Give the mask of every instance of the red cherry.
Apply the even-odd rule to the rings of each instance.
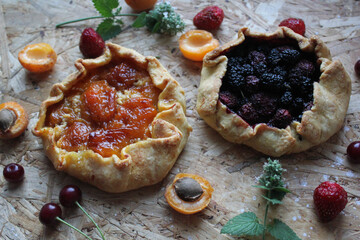
[[[40,211],[39,218],[40,222],[45,225],[50,225],[56,222],[58,216],[61,219],[62,211],[59,205],[54,203],[47,203],[42,207]]]
[[[358,59],[354,66],[355,73],[359,76],[360,76],[360,59]]]
[[[360,163],[360,141],[355,141],[351,143],[350,143],[347,148],[347,152],[348,158],[354,162]]]
[[[13,183],[22,181],[24,178],[24,169],[21,165],[14,163],[9,163],[11,164],[6,165],[3,171],[4,178],[9,182],[13,182]]]
[[[63,205],[65,207],[71,207],[75,205],[75,203],[80,201],[82,197],[82,193],[79,187],[75,185],[67,185],[61,189],[59,196],[59,200],[62,206]]]

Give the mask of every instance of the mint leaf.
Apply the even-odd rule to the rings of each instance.
[[[259,223],[259,220],[256,215],[252,212],[245,212],[231,219],[225,224],[221,230],[222,235],[223,234],[227,234],[237,236],[241,236],[245,235],[252,236],[257,236],[261,235],[264,229],[263,225]]]
[[[118,0],[92,0],[94,5],[94,6],[99,13],[104,17],[113,17],[112,9],[113,11],[113,9],[118,7],[119,5],[119,4]]]
[[[108,18],[103,21],[103,22],[99,24],[96,30],[101,36],[103,39],[105,41],[114,37],[118,35],[122,30],[120,25],[114,25],[114,20],[110,18]]]
[[[271,190],[271,189],[265,186],[261,185],[252,185],[252,187],[259,188],[267,190]]]
[[[137,28],[139,28],[145,26],[146,22],[146,12],[142,12],[136,19],[132,25],[132,27]]]
[[[280,201],[283,199],[286,194],[287,193],[283,191],[271,190],[269,193],[269,198],[274,199],[276,199]]]
[[[268,232],[275,238],[279,240],[290,240],[288,239],[295,240],[301,240],[291,228],[281,221],[277,219],[274,219],[272,224],[268,225],[267,228]]]
[[[272,199],[267,197],[263,195],[262,196],[263,198],[270,202],[274,205],[278,204],[282,204],[282,201],[280,201],[276,199]]]

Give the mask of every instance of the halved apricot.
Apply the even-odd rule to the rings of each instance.
[[[214,39],[212,34],[211,33],[204,30],[190,30],[181,36],[179,40],[179,46],[180,50],[184,56],[186,58],[195,61],[202,61],[205,55],[219,46],[219,41],[216,39]]]
[[[0,139],[9,139],[17,137],[21,135],[26,129],[29,121],[28,119],[28,115],[24,108],[19,104],[16,102],[6,102],[1,104],[0,105]]]
[[[28,45],[18,53],[18,58],[22,66],[26,69],[31,72],[38,73],[40,73],[48,71],[53,68],[56,62],[57,58],[57,56],[54,50],[49,44],[45,43],[36,43],[38,44],[34,44]]]
[[[212,193],[214,190],[208,181],[202,177],[194,174],[182,173],[178,173],[175,177],[173,182],[167,188],[165,192],[165,197],[168,203],[172,208],[180,213],[185,214],[193,214],[198,212],[204,209],[209,203],[211,199]]]

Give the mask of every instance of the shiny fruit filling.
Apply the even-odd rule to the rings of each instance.
[[[117,61],[95,70],[91,70],[87,77],[74,85],[65,95],[64,100],[51,106],[48,111],[46,121],[46,126],[51,127],[55,127],[58,125],[65,125],[64,131],[56,142],[59,147],[69,151],[92,150],[104,157],[109,157],[114,154],[119,155],[122,148],[130,144],[146,138],[151,137],[149,127],[157,113],[157,103],[160,90],[154,86],[149,75],[145,70],[138,68],[129,61]]]
[[[229,110],[237,114],[249,124],[253,126],[260,123],[264,123],[270,126],[278,128],[285,128],[293,121],[301,121],[302,115],[304,111],[310,110],[313,105],[313,89],[314,83],[319,81],[320,74],[319,67],[316,63],[316,58],[315,54],[311,53],[302,52],[295,41],[288,39],[265,41],[249,38],[247,38],[242,44],[232,49],[226,55],[228,59],[226,73],[222,80],[222,84],[219,95],[219,100],[226,105]]]

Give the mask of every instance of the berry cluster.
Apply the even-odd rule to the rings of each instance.
[[[279,128],[286,128],[293,120],[301,121],[303,111],[310,110],[313,105],[313,83],[319,80],[320,73],[316,63],[316,55],[302,52],[296,44],[289,41],[283,42],[277,41],[266,43],[249,39],[240,45],[227,54],[228,60],[226,73],[222,80],[222,85],[220,90],[219,99],[223,103],[232,111],[238,114],[251,125],[259,123],[265,123],[271,126]]]

